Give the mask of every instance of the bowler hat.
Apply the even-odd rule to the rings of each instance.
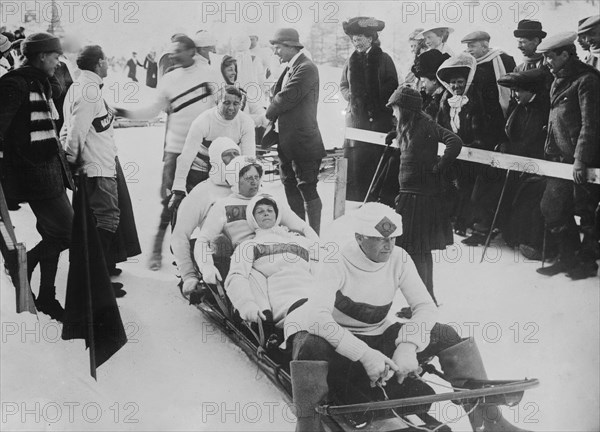
[[[270,41],[271,44],[279,44],[288,46],[293,47],[304,48],[303,44],[300,43],[299,39],[299,35],[297,30],[293,28],[281,28],[276,31],[274,36]]]
[[[529,38],[538,37],[541,39],[545,38],[548,34],[542,30],[542,24],[538,21],[524,19],[519,22],[517,29],[513,33],[515,38],[522,38],[520,37]]]
[[[374,33],[382,31],[385,27],[385,23],[372,17],[364,17],[355,17],[343,22],[342,24],[344,32],[349,36],[364,34],[365,35],[370,35]]]

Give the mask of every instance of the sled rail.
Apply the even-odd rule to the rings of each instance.
[[[522,393],[526,390],[534,388],[539,385],[539,379],[526,379],[521,381],[501,381],[501,384],[492,387],[444,393],[427,396],[422,396],[406,398],[347,405],[325,405],[317,407],[317,412],[323,415],[332,416],[363,412],[389,409],[405,407],[449,401],[455,402],[464,400],[483,399],[484,404],[487,397],[516,393]]]
[[[500,169],[507,169],[532,174],[569,180],[573,180],[573,169],[571,164],[562,163],[530,158],[485,150],[467,147],[463,147],[460,154],[457,159],[486,165]],[[385,140],[386,134],[377,132],[352,128],[346,128],[345,135],[345,139],[361,141],[373,144],[385,146]],[[600,168],[588,168],[588,183],[600,184]],[[438,155],[443,155],[445,148],[444,144],[439,144],[438,151]]]

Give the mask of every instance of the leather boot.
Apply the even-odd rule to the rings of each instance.
[[[574,221],[568,225],[561,231],[557,233],[548,232],[548,237],[554,237],[553,241],[554,241],[558,244],[559,254],[554,264],[547,267],[536,269],[537,273],[547,276],[554,276],[560,273],[567,273],[574,269],[577,265],[576,251],[579,249],[580,245],[579,234]]]
[[[98,229],[98,231],[105,260],[105,264],[107,269],[107,272],[110,273],[109,266],[110,254],[110,250],[114,233],[103,229]],[[127,293],[123,288],[123,283],[111,282],[111,284],[115,294],[115,297],[119,298],[124,297]]]
[[[320,234],[321,215],[322,207],[322,203],[319,197],[315,199],[310,201],[304,204],[309,224],[318,235]]]
[[[56,288],[53,286],[41,286],[39,293],[37,298],[34,298],[34,302],[37,310],[48,315],[52,318],[58,321],[62,322],[65,310],[63,308],[56,298]]]
[[[322,426],[320,416],[315,410],[318,405],[324,401],[328,393],[327,377],[328,369],[328,363],[325,361],[311,361],[297,360],[290,362],[293,402],[297,419],[296,432],[320,432],[324,430]]]
[[[156,271],[160,270],[162,263],[162,252],[163,242],[166,232],[167,226],[160,225],[154,240],[152,255],[151,256],[148,263],[148,266],[151,270]]]
[[[488,380],[487,376],[480,353],[473,338],[467,338],[459,343],[440,352],[438,356],[443,372],[447,380],[455,387],[462,387],[467,380],[472,379]],[[524,430],[516,427],[503,418],[500,408],[494,405],[478,405],[469,416],[473,430],[479,432],[498,431],[523,432]],[[463,407],[467,412],[474,407],[466,403]]]

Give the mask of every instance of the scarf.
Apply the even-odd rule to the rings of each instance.
[[[477,59],[477,64],[479,65],[491,61],[493,66],[496,79],[496,81],[507,73],[505,66],[500,56],[505,53],[498,49],[491,49],[487,54],[482,57]],[[498,85],[499,99],[500,104],[505,117],[506,117],[511,98],[511,92],[509,88]]]
[[[463,106],[469,102],[469,98],[465,95],[459,96],[460,95],[455,95],[448,99],[448,103],[450,107],[450,122],[453,132],[457,134],[460,129],[460,117],[459,115]]]
[[[523,57],[523,71],[539,68],[543,65],[543,54],[539,53],[535,53],[532,57]]]
[[[600,47],[596,48],[592,47],[590,47],[590,55],[586,63],[598,70],[600,70]]]

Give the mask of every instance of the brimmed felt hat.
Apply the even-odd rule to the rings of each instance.
[[[450,27],[442,26],[436,26],[438,27],[433,27],[426,29],[423,30],[415,36],[415,39],[419,40],[420,39],[424,39],[424,35],[425,33],[437,30],[445,30],[449,32],[447,33],[453,33],[454,29]]]
[[[272,39],[269,41],[272,45],[277,44],[293,47],[303,48],[305,46],[299,42],[299,34],[297,30],[293,28],[279,28],[275,33]]]
[[[417,38],[418,35],[422,33],[424,29],[422,28],[418,28],[409,34],[408,39],[409,41],[414,40],[418,40],[423,38]]]
[[[488,32],[482,31],[476,31],[466,35],[461,41],[462,44],[466,43],[484,40],[490,41],[491,37]]]
[[[542,53],[547,52],[555,49],[571,45],[573,45],[577,39],[577,33],[573,32],[563,32],[558,34],[551,36],[546,39],[537,47],[537,52]]]
[[[22,52],[26,57],[33,54],[55,52],[62,54],[63,52],[59,38],[49,33],[39,32],[41,33],[34,33],[27,36],[23,41],[21,47]]]
[[[354,17],[342,23],[343,31],[349,36],[364,34],[365,35],[370,35],[374,33],[382,31],[385,27],[385,23],[383,21],[376,19],[372,17]]]
[[[596,15],[587,18],[584,20],[579,22],[578,30],[577,32],[579,35],[584,34],[593,29],[597,26],[600,25],[600,15]]]
[[[498,84],[504,87],[513,88],[518,88],[534,92],[545,88],[546,79],[547,75],[545,71],[541,69],[533,69],[528,71],[508,73],[497,80]]]
[[[438,49],[433,49],[420,54],[417,58],[411,70],[417,78],[426,77],[428,78],[435,77],[438,69],[444,61],[451,57],[446,53],[441,53]]]
[[[538,21],[525,19],[520,21],[519,22],[517,28],[513,33],[515,38],[522,38],[520,37],[529,38],[538,37],[541,39],[545,38],[548,34],[542,30],[542,24]]]
[[[371,237],[380,237],[387,238],[400,236],[402,233],[402,217],[391,208],[383,204],[374,202],[370,202],[365,204],[358,209],[351,213],[353,227],[356,233]]]
[[[423,102],[420,93],[416,90],[410,87],[404,86],[397,88],[391,96],[386,106],[389,107],[396,105],[403,108],[415,111],[421,111],[423,106]]]

